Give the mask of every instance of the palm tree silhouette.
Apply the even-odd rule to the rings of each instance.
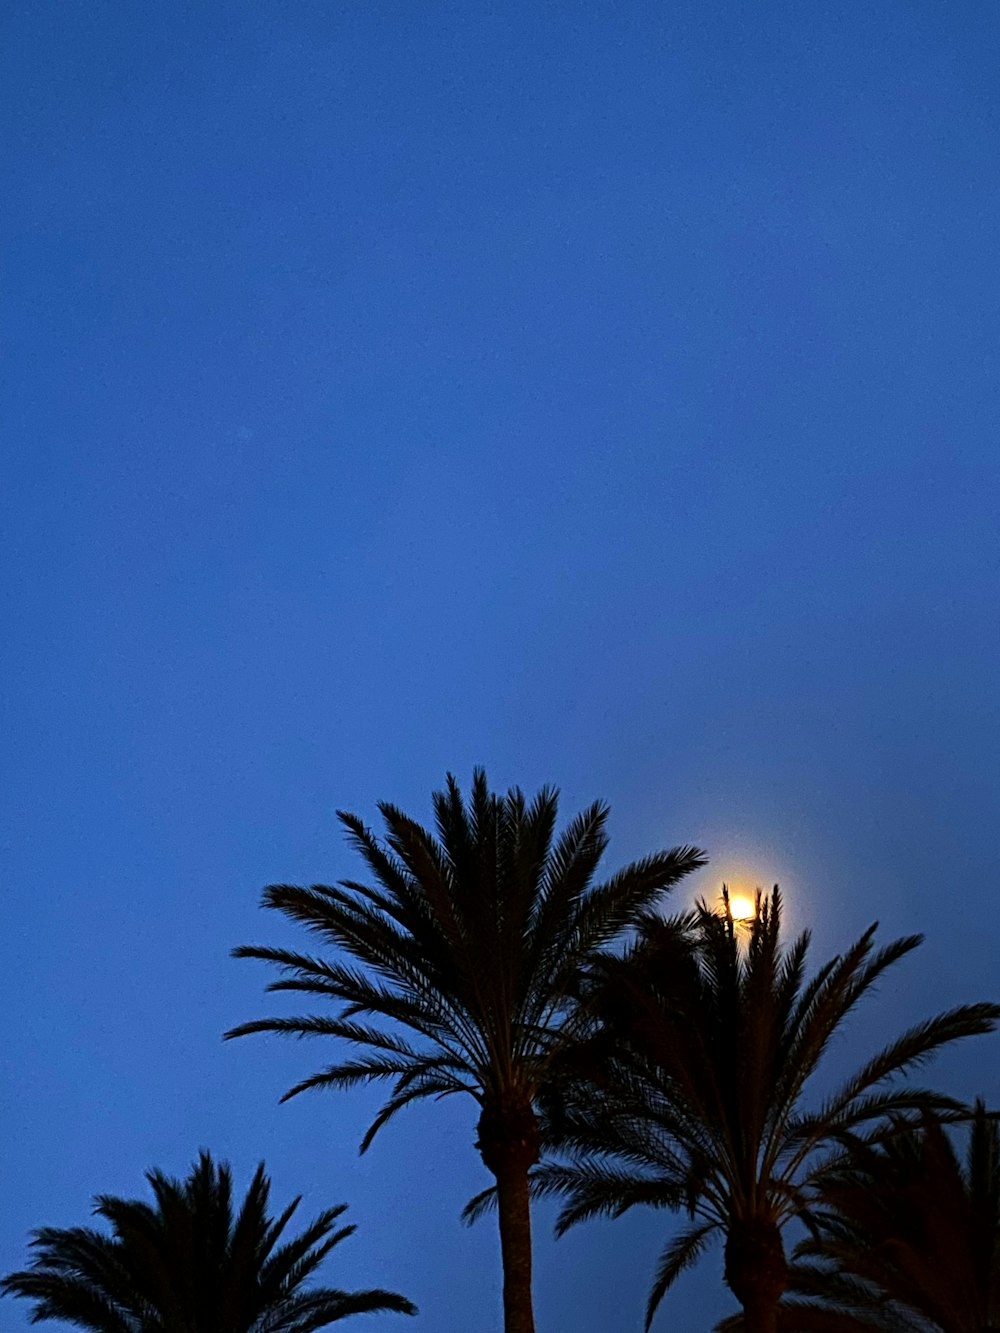
[[[781,1229],[807,1206],[811,1184],[848,1135],[863,1139],[892,1115],[959,1108],[947,1097],[895,1081],[942,1046],[959,1038],[991,1031],[1000,1013],[997,1004],[963,1005],[911,1028],[872,1057],[813,1110],[803,1108],[805,1088],[843,1022],[886,971],[921,943],[915,935],[875,949],[873,925],[847,952],[828,961],[807,981],[808,931],[784,950],[780,941],[781,897],[777,885],[768,899],[757,893],[755,918],[745,927],[734,922],[726,891],[721,913],[701,902],[692,914],[664,920],[648,915],[624,956],[605,955],[589,966],[582,998],[595,1026],[589,1038],[563,1059],[569,1084],[550,1100],[547,1133],[562,1144],[570,1160],[537,1169],[533,1193],[569,1195],[556,1230],[599,1214],[617,1216],[639,1204],[688,1210],[692,1225],[668,1244],[660,1259],[647,1306],[647,1329],[664,1294],[679,1274],[695,1262],[716,1232],[725,1237],[725,1280],[743,1307],[746,1333],[773,1333],[788,1271]]]
[[[972,1113],[964,1164],[960,1161],[941,1118],[927,1113],[918,1123],[895,1124],[882,1141],[861,1145],[819,1179],[819,1201],[811,1211],[811,1235],[797,1247],[790,1271],[790,1289],[799,1299],[782,1302],[781,1327],[820,1331],[832,1311],[851,1318],[856,1327],[876,1331],[924,1328],[939,1333],[990,1333],[1000,1327],[1000,1129],[980,1100]]]
[[[353,1292],[304,1285],[331,1250],[356,1229],[352,1226],[335,1228],[346,1204],[323,1211],[295,1240],[278,1243],[300,1200],[295,1199],[276,1220],[268,1214],[270,1184],[261,1163],[236,1214],[233,1208],[231,1171],[226,1163],[218,1165],[203,1151],[186,1180],[177,1181],[154,1169],[147,1174],[155,1203],[98,1195],[93,1212],[111,1224],[111,1235],[94,1228],[42,1228],[33,1233],[31,1267],[0,1279],[2,1292],[34,1301],[31,1322],[59,1319],[96,1333],[311,1333],[349,1315],[385,1311],[415,1314],[415,1306],[398,1294],[377,1289]]]
[[[338,815],[374,880],[374,886],[347,879],[337,887],[275,885],[265,890],[264,903],[303,925],[337,952],[325,960],[281,948],[241,947],[234,954],[277,964],[285,975],[268,989],[306,992],[341,1005],[338,1014],[264,1019],[240,1025],[226,1037],[262,1032],[338,1037],[360,1049],[357,1054],[298,1083],[285,1098],[309,1088],[342,1087],[390,1079],[392,1092],[363,1139],[362,1152],[390,1117],[417,1098],[466,1092],[479,1104],[477,1149],[497,1183],[506,1333],[533,1333],[528,1175],[541,1150],[535,1104],[553,1056],[572,1035],[572,1008],[567,999],[583,959],[616,936],[683,876],[704,863],[702,852],[686,846],[659,852],[624,868],[605,882],[593,883],[606,843],[607,807],[597,802],[575,818],[556,840],[557,792],[546,787],[529,803],[516,787],[502,796],[490,791],[484,771],[476,770],[468,806],[453,776],[433,798],[436,836],[387,802],[379,805],[385,828],[384,843],[353,814]]]

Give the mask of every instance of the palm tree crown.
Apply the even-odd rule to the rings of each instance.
[[[647,1307],[647,1328],[667,1288],[700,1254],[716,1231],[725,1235],[725,1279],[745,1309],[747,1330],[773,1330],[778,1299],[788,1282],[781,1227],[806,1207],[811,1180],[848,1135],[863,1137],[888,1116],[957,1106],[948,1098],[898,1082],[898,1078],[955,1038],[992,1030],[1000,1005],[964,1005],[911,1028],[871,1058],[813,1110],[803,1108],[806,1084],[821,1063],[835,1032],[887,969],[919,945],[916,935],[876,949],[873,925],[846,953],[832,959],[807,980],[808,931],[784,949],[780,941],[781,896],[777,886],[768,899],[758,892],[755,919],[745,928],[734,922],[726,894],[722,913],[701,902],[693,913],[666,921],[649,915],[625,956],[605,955],[590,966],[583,995],[595,1026],[590,1038],[566,1059],[577,1079],[550,1107],[549,1133],[561,1140],[571,1160],[539,1169],[534,1191],[569,1195],[558,1229],[597,1214],[619,1215],[637,1204],[688,1209],[693,1225],[668,1245],[660,1260]]]
[[[786,1303],[783,1325],[820,1330],[831,1308],[851,1318],[855,1327],[873,1330],[927,1329],[939,1333],[989,1333],[1000,1325],[1000,1132],[995,1118],[978,1102],[972,1116],[964,1165],[959,1159],[941,1118],[927,1113],[918,1123],[895,1124],[881,1141],[860,1146],[820,1178],[819,1203],[811,1211],[812,1234],[797,1247],[789,1284],[796,1295],[819,1299]]]
[[[55,1318],[96,1333],[311,1333],[351,1314],[386,1311],[415,1314],[415,1307],[402,1296],[383,1290],[348,1292],[330,1288],[303,1288],[328,1253],[356,1228],[335,1226],[346,1204],[322,1212],[296,1239],[278,1244],[300,1200],[295,1199],[276,1220],[268,1215],[270,1183],[261,1164],[236,1215],[233,1210],[231,1169],[203,1152],[185,1181],[173,1180],[155,1169],[147,1174],[155,1204],[103,1195],[96,1198],[95,1213],[111,1224],[111,1235],[93,1228],[42,1228],[34,1233],[32,1267],[1,1279],[0,1291],[34,1301],[32,1323]]]
[[[386,830],[383,842],[353,814],[338,815],[373,879],[372,885],[346,879],[335,887],[274,885],[265,891],[264,903],[305,926],[336,952],[325,959],[281,948],[240,947],[235,955],[275,962],[284,974],[269,989],[300,991],[338,1004],[338,1014],[263,1019],[243,1024],[226,1035],[268,1032],[341,1038],[358,1052],[296,1084],[286,1097],[314,1087],[345,1087],[382,1079],[392,1082],[391,1094],[362,1141],[362,1151],[390,1117],[416,1098],[469,1093],[480,1106],[477,1147],[498,1183],[508,1333],[530,1333],[530,1236],[527,1207],[527,1172],[540,1153],[534,1104],[551,1060],[570,1035],[574,1011],[567,999],[582,961],[616,936],[667,889],[705,860],[697,849],[682,847],[650,855],[600,883],[593,882],[606,842],[607,807],[595,802],[555,838],[558,793],[546,787],[529,803],[516,787],[503,796],[490,792],[484,771],[477,769],[467,805],[453,776],[433,798],[436,835],[386,802],[379,806]]]

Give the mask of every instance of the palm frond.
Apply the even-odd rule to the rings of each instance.
[[[460,1215],[460,1220],[466,1225],[472,1225],[488,1213],[496,1211],[498,1203],[497,1188],[495,1184],[479,1192],[468,1201]]]
[[[573,1163],[547,1163],[534,1170],[530,1179],[531,1194],[534,1198],[560,1196],[568,1200],[559,1214],[555,1228],[556,1236],[562,1236],[573,1225],[598,1217],[619,1217],[636,1206],[675,1208],[683,1203],[685,1182],[666,1176],[640,1175],[599,1158],[581,1158]]]
[[[942,1047],[960,1039],[990,1033],[1000,1018],[1000,1006],[989,1002],[957,1007],[912,1027],[869,1060],[824,1106],[824,1113],[832,1119],[846,1112],[853,1102],[875,1085],[924,1063]]]
[[[719,1224],[714,1220],[684,1230],[667,1245],[658,1262],[652,1287],[647,1302],[644,1326],[648,1333],[656,1313],[667,1291],[681,1273],[696,1263],[713,1233],[717,1230]]]
[[[444,1073],[421,1072],[408,1083],[400,1080],[394,1093],[382,1107],[362,1138],[359,1151],[364,1155],[376,1135],[397,1112],[416,1100],[431,1096],[438,1099],[459,1093],[473,1091],[472,1087]]]
[[[336,1227],[345,1205],[325,1210],[294,1239],[278,1244],[300,1200],[293,1200],[276,1219],[268,1216],[269,1183],[262,1163],[234,1216],[231,1169],[203,1151],[185,1181],[174,1180],[158,1170],[146,1173],[155,1204],[101,1194],[94,1211],[111,1226],[111,1235],[88,1228],[43,1228],[34,1233],[32,1266],[0,1279],[0,1291],[33,1301],[31,1320],[60,1319],[96,1333],[162,1333],[163,1329],[227,1328],[227,1333],[311,1332],[349,1314],[378,1309],[414,1313],[413,1305],[398,1294],[378,1290],[349,1293],[327,1288],[303,1288],[333,1248],[353,1232],[353,1226]]]

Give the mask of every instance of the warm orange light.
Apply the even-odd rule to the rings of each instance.
[[[753,921],[755,914],[755,900],[744,893],[731,893],[729,899],[729,904],[732,917],[735,922]]]

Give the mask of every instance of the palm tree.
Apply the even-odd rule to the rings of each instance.
[[[797,1247],[790,1273],[790,1288],[800,1299],[783,1303],[781,1327],[819,1331],[834,1314],[851,1317],[857,1327],[877,1331],[920,1328],[937,1333],[994,1333],[1000,1326],[1000,1134],[996,1120],[979,1101],[972,1114],[964,1167],[939,1116],[925,1114],[918,1123],[896,1123],[882,1140],[861,1145],[819,1179],[819,1202],[811,1211],[811,1235]]]
[[[743,1306],[746,1333],[775,1333],[778,1303],[789,1282],[782,1227],[807,1206],[810,1185],[849,1135],[863,1140],[892,1116],[959,1109],[949,1098],[896,1081],[942,1046],[961,1037],[990,1032],[1000,1014],[1000,1005],[965,1005],[914,1026],[872,1057],[812,1110],[804,1108],[806,1086],[847,1017],[887,970],[921,943],[915,935],[876,949],[873,925],[847,952],[828,961],[807,981],[808,931],[784,949],[780,941],[781,897],[777,885],[768,899],[758,892],[754,919],[745,927],[734,922],[726,890],[721,914],[701,901],[693,914],[664,921],[648,915],[624,956],[607,954],[591,964],[582,991],[594,1030],[564,1062],[573,1081],[549,1106],[548,1134],[562,1142],[569,1161],[538,1168],[533,1192],[569,1195],[556,1230],[596,1215],[619,1215],[639,1204],[688,1210],[692,1225],[668,1244],[660,1259],[647,1307],[647,1328],[672,1281],[698,1258],[716,1232],[725,1236],[725,1281]]]
[[[477,1150],[497,1182],[506,1333],[533,1333],[528,1175],[541,1150],[535,1104],[553,1056],[570,1037],[572,1010],[567,998],[581,964],[593,950],[606,945],[681,878],[705,862],[700,851],[686,846],[653,854],[597,884],[593,880],[606,845],[607,807],[597,802],[576,817],[554,842],[558,792],[544,787],[529,805],[516,787],[503,796],[490,792],[484,771],[476,770],[468,806],[453,776],[433,798],[436,836],[387,802],[379,805],[386,832],[383,842],[354,814],[338,814],[375,885],[345,879],[338,887],[274,885],[266,890],[263,903],[305,926],[336,951],[332,959],[317,958],[283,948],[241,947],[234,954],[276,963],[284,975],[269,988],[306,992],[341,1006],[337,1014],[256,1020],[234,1028],[227,1037],[262,1032],[335,1037],[358,1049],[351,1057],[299,1082],[285,1098],[310,1088],[339,1088],[390,1079],[392,1092],[363,1139],[362,1152],[389,1118],[415,1099],[466,1093],[479,1104]]]
[[[34,1301],[31,1322],[58,1319],[96,1333],[311,1333],[349,1315],[385,1311],[415,1314],[415,1307],[403,1297],[381,1289],[347,1292],[331,1288],[303,1288],[328,1253],[355,1230],[354,1226],[334,1227],[347,1205],[323,1211],[295,1240],[278,1243],[300,1200],[295,1199],[276,1220],[268,1214],[270,1183],[261,1164],[235,1217],[232,1202],[232,1177],[228,1164],[217,1164],[203,1151],[187,1179],[179,1182],[154,1169],[147,1174],[155,1204],[103,1194],[95,1200],[95,1214],[110,1223],[112,1235],[93,1228],[41,1228],[34,1233],[32,1267],[1,1279],[2,1292]]]

